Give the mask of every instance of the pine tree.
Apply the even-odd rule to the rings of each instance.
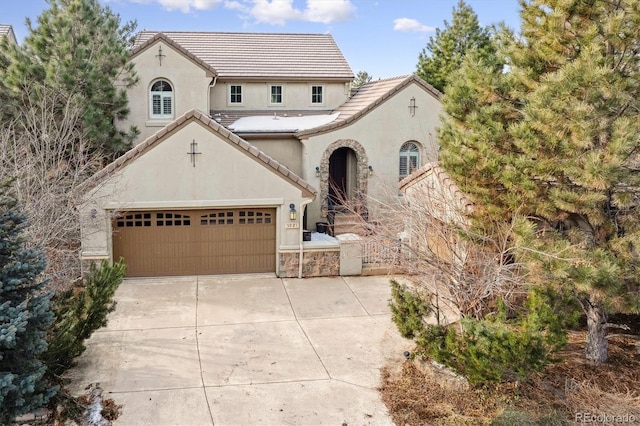
[[[500,59],[509,66],[507,70],[497,69],[477,58],[469,57],[449,88],[443,102],[447,114],[440,132],[442,164],[462,188],[476,199],[478,224],[517,214],[524,218],[514,235],[522,249],[521,258],[529,260],[530,274],[538,283],[563,287],[576,296],[586,314],[588,329],[586,355],[589,360],[602,363],[607,360],[607,314],[614,310],[638,310],[637,293],[640,283],[637,271],[640,216],[637,209],[640,204],[640,57],[637,50],[640,37],[640,3],[636,0],[613,2],[602,0],[532,0],[522,3],[522,33],[519,39],[504,33]]]
[[[476,50],[481,54],[492,56],[495,51],[488,28],[481,28],[476,13],[463,0],[459,0],[457,7],[454,7],[452,14],[452,23],[444,22],[444,29],[436,29],[436,35],[430,37],[426,46],[419,55],[417,70],[417,75],[440,91],[444,93],[449,77],[460,67],[465,56],[469,51]]]
[[[53,314],[50,308],[50,295],[43,292],[44,283],[37,278],[45,266],[44,256],[39,250],[25,248],[22,240],[21,233],[25,226],[25,220],[18,208],[17,202],[10,192],[9,182],[0,182],[0,424],[9,424],[13,417],[23,414],[45,405],[54,393],[55,389],[46,385],[42,379],[46,369],[44,365],[37,357],[47,349],[46,338],[47,331],[53,319]]]
[[[373,77],[365,71],[362,70],[357,73],[355,78],[352,83],[352,88],[357,88],[365,84],[369,83],[372,79]]]
[[[127,63],[136,25],[133,21],[120,26],[120,18],[107,7],[102,7],[97,0],[49,0],[50,7],[39,16],[36,27],[27,19],[29,33],[20,47],[3,43],[0,49],[0,81],[3,87],[3,101],[19,105],[23,87],[29,86],[31,82],[41,82],[65,94],[68,102],[79,102],[84,112],[81,135],[89,142],[93,152],[105,155],[109,160],[127,150],[138,130],[131,128],[127,134],[115,128],[115,120],[125,118],[129,113],[126,94],[123,87],[117,87],[116,82],[128,87],[136,83],[136,78],[132,63]],[[5,119],[12,118],[9,112]]]

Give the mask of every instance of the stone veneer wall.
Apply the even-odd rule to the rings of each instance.
[[[304,251],[303,256],[303,260],[302,277],[336,276],[340,274],[340,251],[339,250],[328,250]],[[279,276],[282,278],[294,278],[298,277],[299,265],[299,252],[285,252],[280,254],[280,271]]]

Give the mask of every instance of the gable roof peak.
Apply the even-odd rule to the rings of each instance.
[[[135,37],[134,48],[131,52],[129,59],[132,59],[160,40],[164,41],[166,44],[171,46],[184,56],[206,71],[208,76],[213,77],[219,75],[216,69],[203,61],[164,33],[158,32],[152,37],[141,43],[138,43],[138,38],[140,33]]]
[[[80,191],[85,192],[91,189],[101,181],[127,165],[155,146],[176,130],[192,121],[197,122],[223,138],[229,143],[234,144],[240,149],[263,165],[301,189],[308,196],[315,197],[317,191],[312,186],[283,165],[212,119],[211,117],[197,109],[191,109],[156,133],[134,147],[91,177],[80,186]]]
[[[315,134],[333,130],[353,122],[359,119],[399,92],[412,83],[416,84],[432,96],[439,101],[442,95],[439,91],[421,79],[415,74],[411,75],[391,78],[369,82],[359,87],[345,103],[332,112],[340,114],[337,119],[328,124],[310,129],[297,132],[296,136],[300,138]]]

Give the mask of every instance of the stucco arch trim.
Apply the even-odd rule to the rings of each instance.
[[[340,139],[330,144],[325,150],[321,158],[320,165],[320,189],[321,211],[322,217],[326,217],[328,213],[329,179],[329,164],[331,155],[338,149],[343,148],[349,148],[354,151],[356,158],[356,183],[355,192],[360,198],[359,203],[366,203],[366,199],[369,173],[368,160],[364,147],[358,142],[352,139]]]

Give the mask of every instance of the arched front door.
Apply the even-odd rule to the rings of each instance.
[[[357,178],[357,161],[356,154],[351,148],[343,147],[335,150],[331,155],[329,159],[329,199],[333,206],[340,206],[345,204],[353,198],[356,192]]]
[[[341,206],[346,201],[353,202],[362,209],[366,209],[366,199],[369,171],[368,162],[365,150],[357,141],[349,139],[340,139],[330,144],[323,153],[319,166],[321,210],[322,217],[328,217],[330,211],[335,210],[336,205]]]

